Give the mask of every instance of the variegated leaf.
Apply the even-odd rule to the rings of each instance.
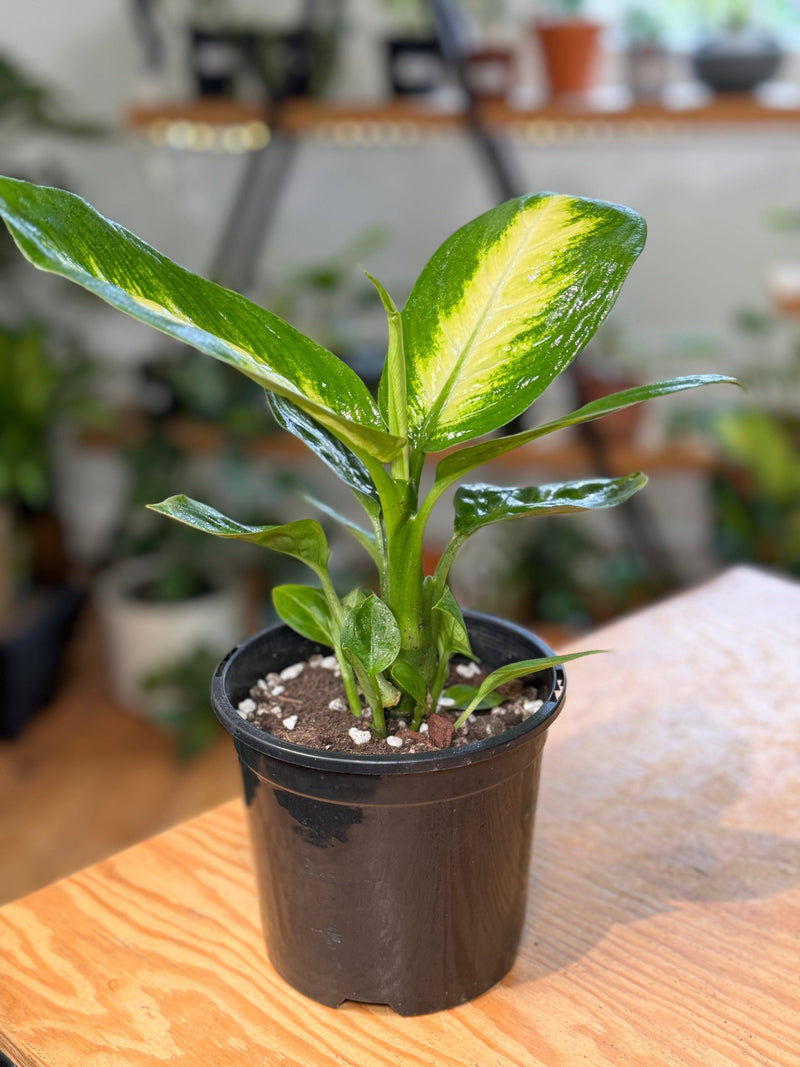
[[[442,245],[423,270],[403,311],[410,439],[419,450],[436,451],[494,430],[525,410],[584,347],[613,304],[628,271],[643,247],[646,230],[644,220],[630,209],[598,201],[553,194],[537,194],[508,201],[462,227]]]
[[[584,480],[520,488],[476,484],[461,487],[456,493],[454,502],[455,512],[454,528],[456,537],[464,539],[482,527],[495,522],[539,514],[562,514],[617,506],[623,503],[647,483],[645,474],[637,472],[623,477]]]
[[[259,544],[275,551],[295,557],[305,563],[320,576],[327,573],[329,550],[325,534],[320,524],[313,520],[305,519],[284,524],[258,527],[245,525],[229,518],[210,506],[183,495],[176,495],[156,504],[148,505],[149,509],[196,529],[222,538],[239,540]]]
[[[234,292],[188,272],[124,228],[106,219],[85,201],[71,193],[0,176],[0,212],[21,252],[36,266],[80,284],[120,310],[232,366],[272,392],[287,397],[340,438],[383,461],[393,458],[403,442],[385,433],[377,407],[363,382],[346,364],[278,318]]]

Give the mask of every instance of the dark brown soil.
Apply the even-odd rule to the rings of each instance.
[[[238,709],[240,715],[266,732],[293,743],[320,749],[362,754],[383,755],[433,751],[448,747],[459,747],[499,734],[531,716],[541,706],[536,685],[516,680],[500,688],[500,692],[507,697],[506,702],[489,711],[476,713],[456,732],[452,727],[460,712],[441,704],[417,732],[411,731],[409,722],[386,713],[390,740],[376,738],[371,731],[371,713],[366,709],[358,719],[350,712],[335,657],[312,656],[309,660],[291,666],[279,674],[268,674],[250,689],[250,698],[243,700]],[[471,670],[459,656],[451,664],[448,685],[467,684],[477,687],[485,676],[484,670],[466,678],[458,670]]]

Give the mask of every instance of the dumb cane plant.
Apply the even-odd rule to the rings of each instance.
[[[386,736],[386,711],[409,717],[415,730],[439,701],[452,654],[472,655],[463,616],[447,584],[451,565],[463,543],[485,525],[526,516],[586,511],[620,505],[647,482],[643,474],[514,488],[471,483],[456,490],[453,534],[433,575],[424,575],[422,547],[427,521],[442,494],[477,466],[549,433],[592,420],[645,400],[732,379],[721,375],[686,376],[629,389],[590,403],[561,418],[517,434],[477,441],[521,414],[574,359],[608,313],[645,240],[645,222],[633,211],[613,204],[549,193],[511,199],[462,227],[441,246],[423,270],[402,313],[379,282],[372,278],[388,317],[389,345],[376,403],[357,374],[333,354],[244,297],[186,271],[74,195],[3,177],[0,181],[0,212],[20,250],[34,265],[71,279],[126,313],[230,365],[264,387],[278,422],[306,443],[350,488],[368,517],[366,530],[319,503],[322,513],[342,522],[376,563],[380,596],[355,589],[340,599],[328,574],[329,546],[321,524],[311,519],[264,527],[245,526],[190,498],[174,495],[152,509],[212,535],[257,543],[301,560],[313,571],[321,586],[282,585],[273,590],[277,613],[298,633],[334,648],[353,715],[362,714],[359,686],[371,710],[374,733]],[[500,684],[575,657],[563,656],[508,664],[488,675],[459,716],[456,727]],[[426,454],[442,453],[429,492],[419,495]]]

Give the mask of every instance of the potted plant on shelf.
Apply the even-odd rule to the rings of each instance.
[[[402,97],[426,94],[442,87],[447,73],[446,64],[427,4],[420,0],[383,0],[393,17],[393,30],[385,40],[388,85],[393,96]]]
[[[557,0],[554,15],[537,20],[533,27],[533,33],[543,60],[547,86],[551,97],[556,98],[580,96],[590,91],[594,86],[600,51],[600,38],[604,27],[601,23],[581,17],[584,0]]]
[[[429,260],[401,313],[376,281],[388,318],[389,346],[376,402],[352,369],[287,324],[239,295],[190,274],[71,194],[0,178],[0,211],[22,251],[35,265],[71,278],[122,310],[234,366],[266,388],[279,422],[303,440],[354,491],[371,528],[344,522],[376,564],[379,594],[354,589],[341,598],[328,575],[328,544],[321,526],[312,518],[265,527],[246,526],[190,498],[175,495],[153,509],[213,535],[257,543],[300,560],[312,570],[319,586],[280,585],[274,592],[275,607],[286,623],[247,640],[221,663],[211,684],[215,711],[234,737],[243,772],[268,952],[278,971],[304,993],[330,1005],[349,999],[387,1003],[406,1015],[449,1007],[477,995],[505,975],[514,960],[523,924],[534,805],[544,734],[564,703],[565,679],[561,664],[575,656],[556,656],[532,634],[494,618],[462,614],[447,585],[450,566],[465,540],[494,522],[531,515],[576,512],[619,505],[645,484],[644,474],[517,488],[467,484],[455,492],[454,534],[433,574],[423,575],[422,550],[426,524],[441,494],[478,466],[536,438],[651,398],[727,379],[714,374],[661,381],[603,398],[550,423],[507,437],[475,441],[523,412],[574,358],[606,315],[645,241],[644,221],[626,207],[555,194],[528,195],[502,204],[458,230]],[[429,492],[419,496],[425,455],[443,451]]]

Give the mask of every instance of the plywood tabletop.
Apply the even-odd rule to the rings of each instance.
[[[193,1067],[435,1065],[446,1067],[572,1067],[576,1064],[797,1067],[800,1056],[800,586],[750,570],[739,568],[698,589],[606,627],[590,641],[615,653],[571,664],[568,708],[552,729],[544,758],[526,933],[518,962],[504,981],[475,1002],[445,1013],[404,1020],[385,1008],[352,1004],[333,1011],[306,1000],[278,979],[263,955],[243,808],[235,801],[0,910],[0,1047],[18,1067]]]

